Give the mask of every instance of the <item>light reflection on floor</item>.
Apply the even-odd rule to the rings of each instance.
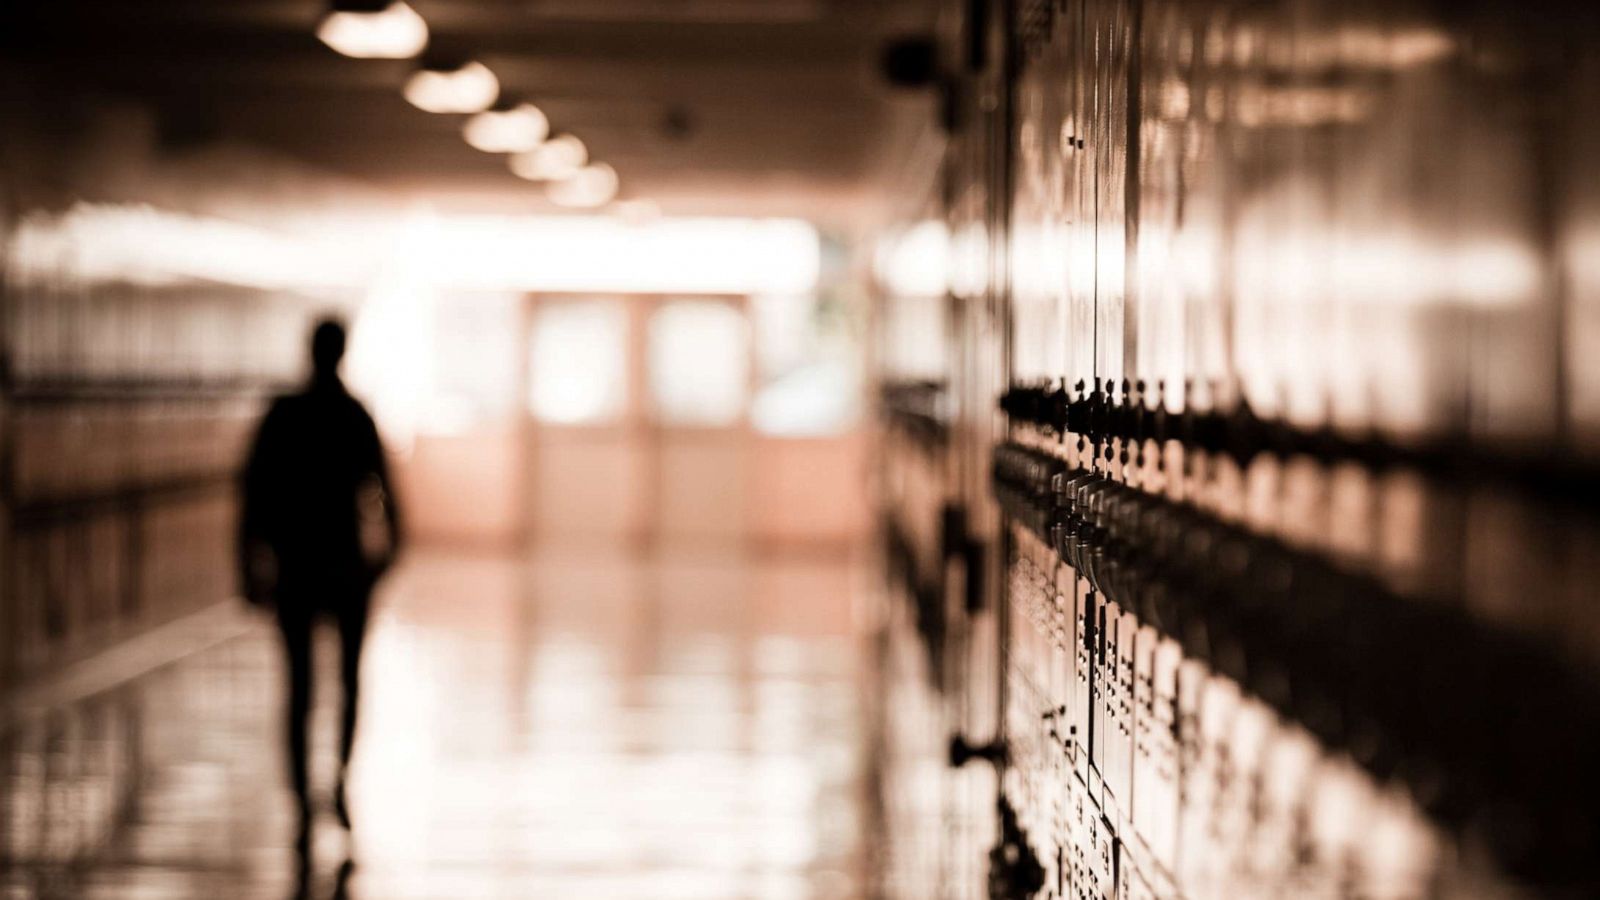
[[[540,560],[423,556],[410,561],[385,589],[366,657],[363,717],[351,791],[356,830],[352,847],[324,815],[310,896],[334,896],[340,885],[358,898],[847,898],[860,893],[861,777],[856,644],[850,635],[852,569],[830,561],[629,560],[608,556]],[[5,835],[16,865],[0,896],[288,897],[296,894],[289,806],[277,753],[278,656],[271,630],[262,621],[242,637],[200,653],[58,720],[100,717],[120,708],[120,727],[45,724],[9,742],[10,784],[45,799],[13,803]],[[103,836],[73,825],[104,792],[84,787],[98,763],[52,763],[84,756],[89,734],[112,746],[110,767],[140,773],[129,823]],[[330,784],[335,695],[332,643],[319,646],[316,785]],[[348,851],[356,865],[340,872]]]

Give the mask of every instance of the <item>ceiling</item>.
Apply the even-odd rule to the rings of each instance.
[[[896,166],[931,119],[926,99],[895,92],[879,76],[876,63],[887,38],[928,28],[930,0],[410,0],[430,25],[432,49],[472,55],[495,71],[504,93],[538,103],[557,130],[574,132],[621,175],[623,197],[652,199],[670,214],[800,215],[826,224],[856,221],[880,207]],[[509,174],[503,158],[473,150],[460,137],[463,116],[424,114],[399,95],[412,62],[346,59],[321,44],[312,33],[326,7],[318,0],[12,0],[0,12],[0,52],[75,84],[137,97],[154,105],[171,140],[243,140],[449,208],[499,211],[546,208],[540,189]]]

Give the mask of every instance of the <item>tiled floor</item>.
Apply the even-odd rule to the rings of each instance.
[[[356,830],[349,843],[327,814],[321,819],[309,896],[377,898],[846,898],[858,895],[862,864],[858,644],[850,635],[854,570],[836,561],[636,560],[603,555],[521,560],[434,556],[413,557],[385,588],[365,658],[363,716],[351,791]],[[11,795],[1,827],[12,865],[0,879],[0,897],[232,898],[297,896],[292,826],[277,745],[280,667],[274,633],[264,619],[233,638],[72,709],[54,710],[6,738],[5,761]],[[329,785],[335,717],[334,644],[320,646],[314,782]],[[120,797],[134,798],[124,825],[106,828]]]

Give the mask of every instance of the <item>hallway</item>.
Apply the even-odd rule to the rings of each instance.
[[[1373,0],[17,0],[0,3],[0,900],[551,898],[555,900],[1429,900],[1600,897],[1600,528],[1600,1]],[[363,640],[359,735],[349,727],[358,672],[337,657]],[[308,666],[310,608],[337,617]]]
[[[830,557],[673,557],[644,561],[608,554],[519,559],[429,552],[414,554],[383,589],[365,656],[361,729],[351,790],[355,831],[345,870],[346,842],[328,813],[319,817],[311,895],[369,898],[782,898],[854,896],[862,873],[862,751],[858,646],[850,624],[862,581],[858,568]],[[286,897],[296,893],[290,805],[277,748],[281,661],[269,621],[228,604],[166,631],[177,659],[113,691],[30,715],[5,749],[5,840],[22,865],[0,877],[2,896],[167,897]],[[319,647],[313,784],[327,794],[338,706],[332,633]],[[108,835],[92,833],[115,784],[137,784],[129,822]]]

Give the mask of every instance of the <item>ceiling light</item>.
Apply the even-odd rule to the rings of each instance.
[[[580,169],[565,179],[553,182],[547,187],[547,195],[552,202],[564,207],[589,208],[601,206],[609,202],[615,197],[618,187],[618,176],[612,167],[603,163],[593,163]]]
[[[426,65],[414,72],[404,87],[404,97],[415,106],[428,112],[443,113],[476,113],[487,109],[494,103],[499,91],[498,80],[486,66],[477,62],[468,62],[457,67],[445,67]]]
[[[526,152],[538,147],[548,134],[549,124],[545,114],[532,104],[522,103],[509,108],[485,110],[474,115],[464,126],[463,135],[468,144],[477,149],[493,153],[513,153]]]
[[[429,41],[426,22],[407,4],[398,0],[334,0],[317,29],[317,37],[334,50],[349,57],[397,59],[415,57]]]
[[[583,167],[588,158],[587,149],[579,138],[570,134],[563,134],[552,138],[530,151],[513,155],[510,159],[510,166],[514,174],[529,180],[547,180],[556,181],[570,177]]]

